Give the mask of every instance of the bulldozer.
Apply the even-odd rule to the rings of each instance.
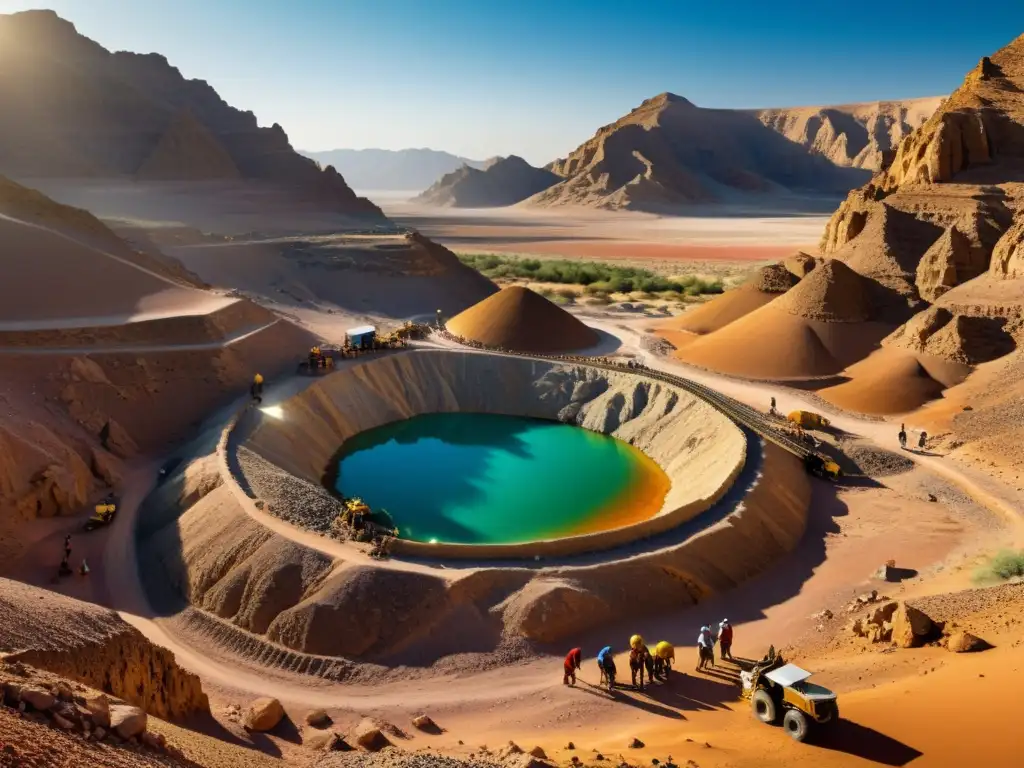
[[[805,467],[809,473],[819,478],[837,481],[842,475],[842,471],[839,465],[830,457],[826,455],[818,453],[808,453],[804,459]]]
[[[805,429],[820,429],[828,427],[831,423],[828,419],[814,412],[797,410],[789,413],[787,416],[787,421]]]
[[[95,505],[93,516],[86,521],[84,528],[86,532],[110,525],[113,521],[117,512],[118,506],[116,497],[111,494],[107,496],[100,502]]]
[[[781,723],[789,736],[799,743],[805,741],[813,729],[833,725],[840,720],[836,694],[827,688],[808,682],[811,673],[785,661],[772,645],[767,655],[750,670],[742,672],[743,697],[750,700],[754,716],[762,722],[770,725]]]

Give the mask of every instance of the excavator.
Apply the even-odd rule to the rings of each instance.
[[[85,532],[92,531],[98,528],[106,527],[112,523],[117,513],[118,505],[116,497],[112,494],[108,494],[105,498],[95,505],[94,510],[94,515],[87,520],[84,527]]]
[[[824,454],[811,452],[807,454],[804,459],[805,467],[809,473],[817,477],[834,481],[838,481],[842,475],[842,471],[839,465],[830,457]]]

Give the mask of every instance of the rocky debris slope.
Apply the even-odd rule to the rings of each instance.
[[[823,156],[838,166],[849,166],[874,171],[879,171],[904,138],[925,123],[943,101],[943,96],[895,101],[885,101],[829,106],[762,109],[754,113],[762,123],[789,139],[803,146],[811,153]]]
[[[158,717],[176,718],[207,711],[209,706],[198,677],[179,668],[171,652],[150,643],[142,634],[125,622],[113,611],[16,582],[0,578],[0,651],[8,663],[19,662],[44,669],[94,687],[123,699]]]
[[[227,105],[209,84],[200,80],[188,80],[160,54],[113,53],[78,33],[74,26],[51,11],[29,11],[0,16],[0,33],[6,41],[0,52],[0,87],[5,107],[0,115],[0,171],[23,177],[120,177],[156,173],[160,178],[207,177],[216,161],[216,176],[223,179],[233,165],[244,179],[266,181],[296,190],[300,195],[349,215],[384,221],[383,213],[372,203],[356,195],[332,167],[321,169],[315,162],[295,152],[281,126],[260,127],[253,112],[244,112]],[[174,124],[186,110],[196,119],[188,129]],[[170,168],[169,161],[191,163],[191,168]]]
[[[801,194],[842,194],[866,179],[867,173],[855,168],[840,168],[824,158],[815,156],[762,123],[755,114],[740,111],[699,108],[682,97],[668,92],[647,100],[623,118],[604,127],[567,157],[548,166],[562,181],[524,201],[524,205],[550,206],[579,205],[611,209],[670,210],[686,204],[745,201],[754,202]]]
[[[481,170],[465,164],[453,172],[444,175],[417,197],[416,201],[430,206],[477,208],[504,206],[515,204],[559,182],[561,178],[550,170],[532,167],[520,157],[512,155],[497,160]]]

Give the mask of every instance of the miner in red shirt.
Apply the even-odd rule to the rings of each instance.
[[[563,684],[568,685],[576,685],[576,670],[581,667],[581,661],[582,653],[581,648],[574,648],[566,656],[564,662],[564,669]]]

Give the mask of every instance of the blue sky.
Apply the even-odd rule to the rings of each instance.
[[[1024,0],[987,0],[975,12],[961,0],[891,0],[883,4],[749,0],[512,0],[50,0],[43,2],[0,0],[0,13],[48,6],[75,23],[80,31],[109,48],[162,53],[188,77],[208,80],[231,105],[254,111],[262,124],[281,123],[298,149],[428,146],[475,158],[514,153],[540,165],[562,155],[648,97],[669,89],[707,107],[750,107],[837,103],[944,94],[955,88],[977,60],[1024,32]]]

